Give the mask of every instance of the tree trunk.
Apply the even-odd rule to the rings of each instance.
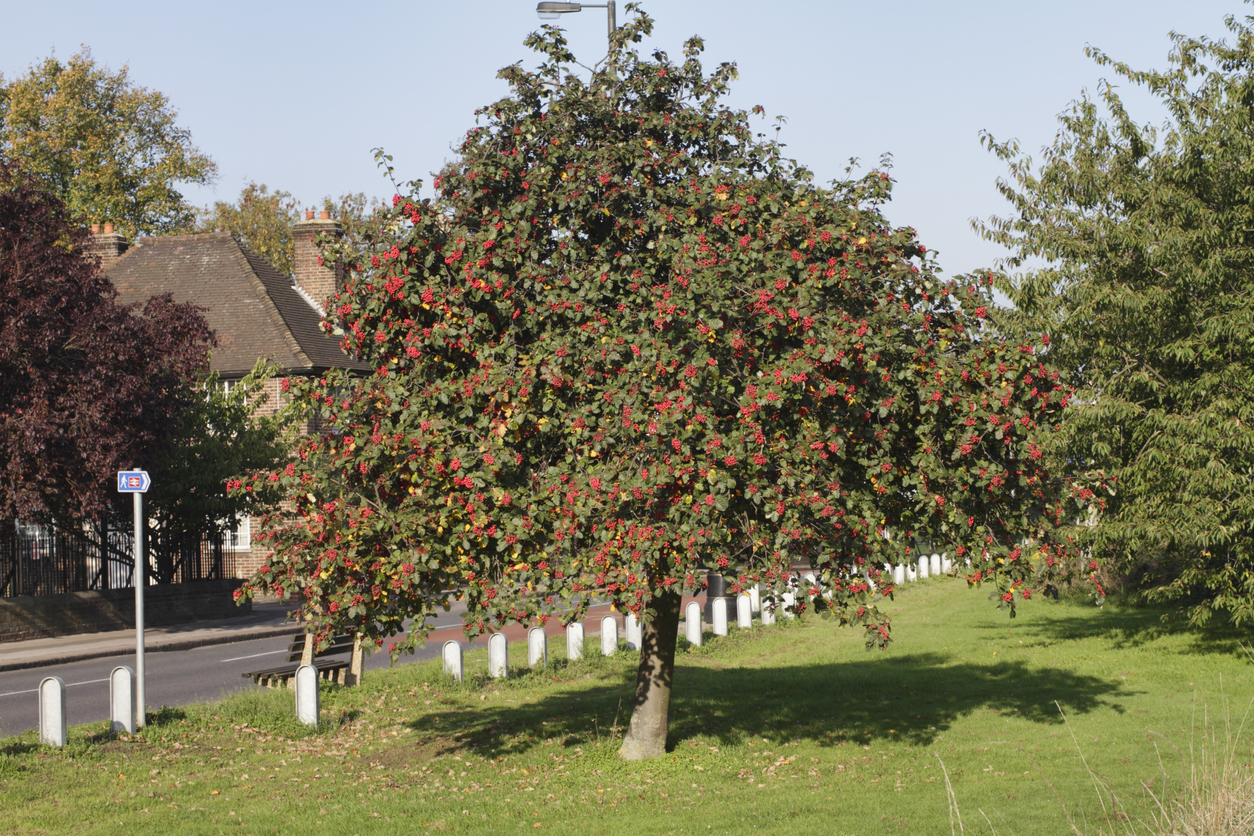
[[[629,727],[619,755],[628,760],[640,760],[658,757],[665,753],[669,724],[669,708],[673,678],[681,595],[676,591],[655,599],[657,615],[642,625],[641,649],[635,697]]]

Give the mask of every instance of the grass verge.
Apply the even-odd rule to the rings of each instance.
[[[615,756],[630,709],[635,660],[632,653],[567,661],[563,641],[552,641],[548,668],[526,670],[524,645],[511,648],[512,677],[506,682],[475,675],[459,687],[431,662],[374,673],[357,689],[324,686],[322,727],[313,732],[294,723],[290,692],[250,692],[210,704],[162,710],[136,738],[112,736],[100,725],[75,727],[64,750],[41,748],[33,734],[0,740],[0,801],[7,833],[469,833],[534,832],[630,834],[790,832],[801,828],[834,834],[940,833],[961,832],[1011,834],[1136,832],[1186,797],[1190,771],[1219,759],[1239,777],[1252,758],[1239,728],[1209,745],[1214,758],[1198,758],[1197,706],[1249,705],[1254,689],[1237,633],[1164,624],[1159,611],[1032,601],[1013,622],[960,582],[939,580],[911,586],[891,605],[896,642],[887,653],[865,653],[860,636],[817,619],[743,631],[692,649],[681,642],[672,708],[671,751],[661,760],[628,764]]]

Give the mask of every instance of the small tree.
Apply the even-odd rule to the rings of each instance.
[[[297,514],[270,522],[275,554],[255,581],[267,589],[303,596],[304,612],[325,631],[348,624],[382,639],[464,589],[471,634],[513,622],[578,621],[594,596],[642,618],[643,641],[632,717],[622,753],[632,759],[664,752],[681,595],[701,590],[706,570],[727,575],[733,593],[759,582],[774,607],[791,564],[806,561],[821,574],[821,589],[803,590],[795,606],[863,627],[871,648],[889,643],[888,619],[876,607],[893,589],[879,567],[906,555],[911,534],[949,543],[978,562],[972,579],[995,578],[1005,606],[1029,594],[1030,561],[1017,540],[1052,524],[1052,485],[1042,470],[1036,436],[1054,421],[1066,398],[1030,344],[1007,344],[984,333],[988,279],[943,283],[911,230],[889,228],[878,211],[892,184],[882,172],[822,189],[721,101],[736,70],[724,64],[707,76],[699,65],[700,39],[686,43],[683,63],[642,59],[630,48],[652,29],[640,12],[612,37],[612,69],[598,69],[589,85],[561,70],[573,60],[558,29],[546,29],[528,42],[548,57],[538,70],[503,69],[513,94],[481,110],[454,163],[435,181],[440,203],[395,197],[396,241],[360,268],[338,300],[346,347],[371,360],[377,372],[356,386],[334,377],[293,386],[294,398],[318,408],[334,431],[308,441],[291,467],[236,487],[279,486]]]
[[[294,242],[291,228],[302,219],[300,204],[290,193],[282,190],[270,191],[266,185],[249,182],[235,203],[218,202],[200,211],[196,227],[199,232],[227,231],[233,233],[245,244],[284,274],[291,274],[294,269]],[[379,231],[382,205],[377,199],[372,199],[359,192],[345,194],[336,199],[326,196],[320,203],[342,226],[341,251],[355,262],[362,258],[369,238]]]
[[[986,237],[1010,248],[1010,267],[1031,267],[1002,285],[1018,310],[1001,314],[1006,327],[1053,333],[1050,359],[1067,373],[1078,394],[1052,449],[1060,468],[1100,473],[1117,487],[1107,513],[1075,527],[1072,536],[1157,598],[1182,602],[1197,623],[1223,611],[1239,623],[1254,619],[1254,420],[1254,286],[1250,241],[1254,212],[1247,189],[1254,172],[1254,28],[1228,17],[1235,43],[1175,36],[1168,71],[1137,71],[1092,49],[1094,60],[1156,96],[1171,116],[1162,132],[1134,121],[1114,87],[1103,83],[1096,101],[1085,96],[1060,118],[1060,130],[1038,169],[1015,145],[985,138],[991,150],[1010,163],[1010,179],[999,183],[1013,213],[978,226]]]
[[[267,415],[259,414],[266,400],[265,385],[278,371],[271,362],[261,360],[252,371],[228,391],[220,385],[217,373],[204,372],[196,378],[193,396],[183,400],[173,428],[149,464],[153,485],[146,498],[150,525],[168,532],[198,534],[222,532],[233,527],[241,517],[268,510],[261,506],[262,497],[246,494],[231,494],[224,490],[224,483],[238,474],[272,470],[287,461],[296,438],[290,410],[281,410]]]
[[[142,307],[116,305],[114,289],[83,250],[88,234],[58,199],[9,164],[0,161],[0,475],[0,516],[79,518],[100,516],[116,497],[114,473],[133,464],[147,464],[173,427],[181,406],[191,395],[190,382],[205,363],[212,336],[207,324],[192,305],[173,303],[168,296],[152,298]]]
[[[205,184],[212,181],[217,165],[192,144],[190,131],[176,124],[177,115],[163,94],[132,84],[125,67],[117,73],[97,64],[87,48],[65,62],[51,57],[30,68],[26,74],[7,83],[0,76],[0,155],[40,178],[43,187],[63,201],[72,215],[91,221],[110,221],[125,235],[173,233],[189,230],[195,212],[176,188],[181,183]]]

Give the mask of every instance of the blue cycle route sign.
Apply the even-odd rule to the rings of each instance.
[[[151,485],[151,480],[148,473],[142,470],[118,471],[118,492],[145,493]]]

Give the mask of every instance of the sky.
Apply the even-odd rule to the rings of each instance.
[[[1059,112],[1103,81],[1122,81],[1084,55],[1088,44],[1139,69],[1167,68],[1171,30],[1190,36],[1225,37],[1224,16],[1254,13],[1236,0],[1052,0],[1048,3],[968,0],[953,2],[804,0],[768,4],[758,0],[649,0],[642,7],[657,23],[641,52],[662,49],[679,60],[685,39],[697,33],[705,39],[704,63],[736,62],[740,76],[729,98],[733,107],[765,107],[761,130],[770,132],[777,114],[787,117],[780,136],[790,154],[825,183],[841,177],[851,157],[866,169],[891,153],[895,195],[885,214],[894,225],[914,227],[949,276],[991,266],[1005,253],[973,232],[969,220],[1004,213],[1008,206],[995,188],[1006,167],[980,146],[981,130],[1000,140],[1014,138],[1034,157],[1054,139]],[[165,93],[198,147],[219,164],[216,183],[183,189],[193,205],[234,200],[249,180],[289,192],[311,209],[325,196],[357,191],[387,199],[394,189],[376,167],[373,148],[392,154],[398,180],[425,179],[455,156],[449,147],[474,124],[474,111],[508,92],[496,71],[516,61],[532,67],[539,61],[521,42],[541,25],[533,0],[487,0],[345,3],[219,0],[211,4],[6,0],[0,35],[0,74],[10,80],[53,53],[67,59],[87,45],[99,64],[128,69],[133,83]],[[606,10],[591,8],[558,20],[582,63],[593,64],[606,52]],[[1160,125],[1166,113],[1140,90],[1122,88],[1134,119]]]

